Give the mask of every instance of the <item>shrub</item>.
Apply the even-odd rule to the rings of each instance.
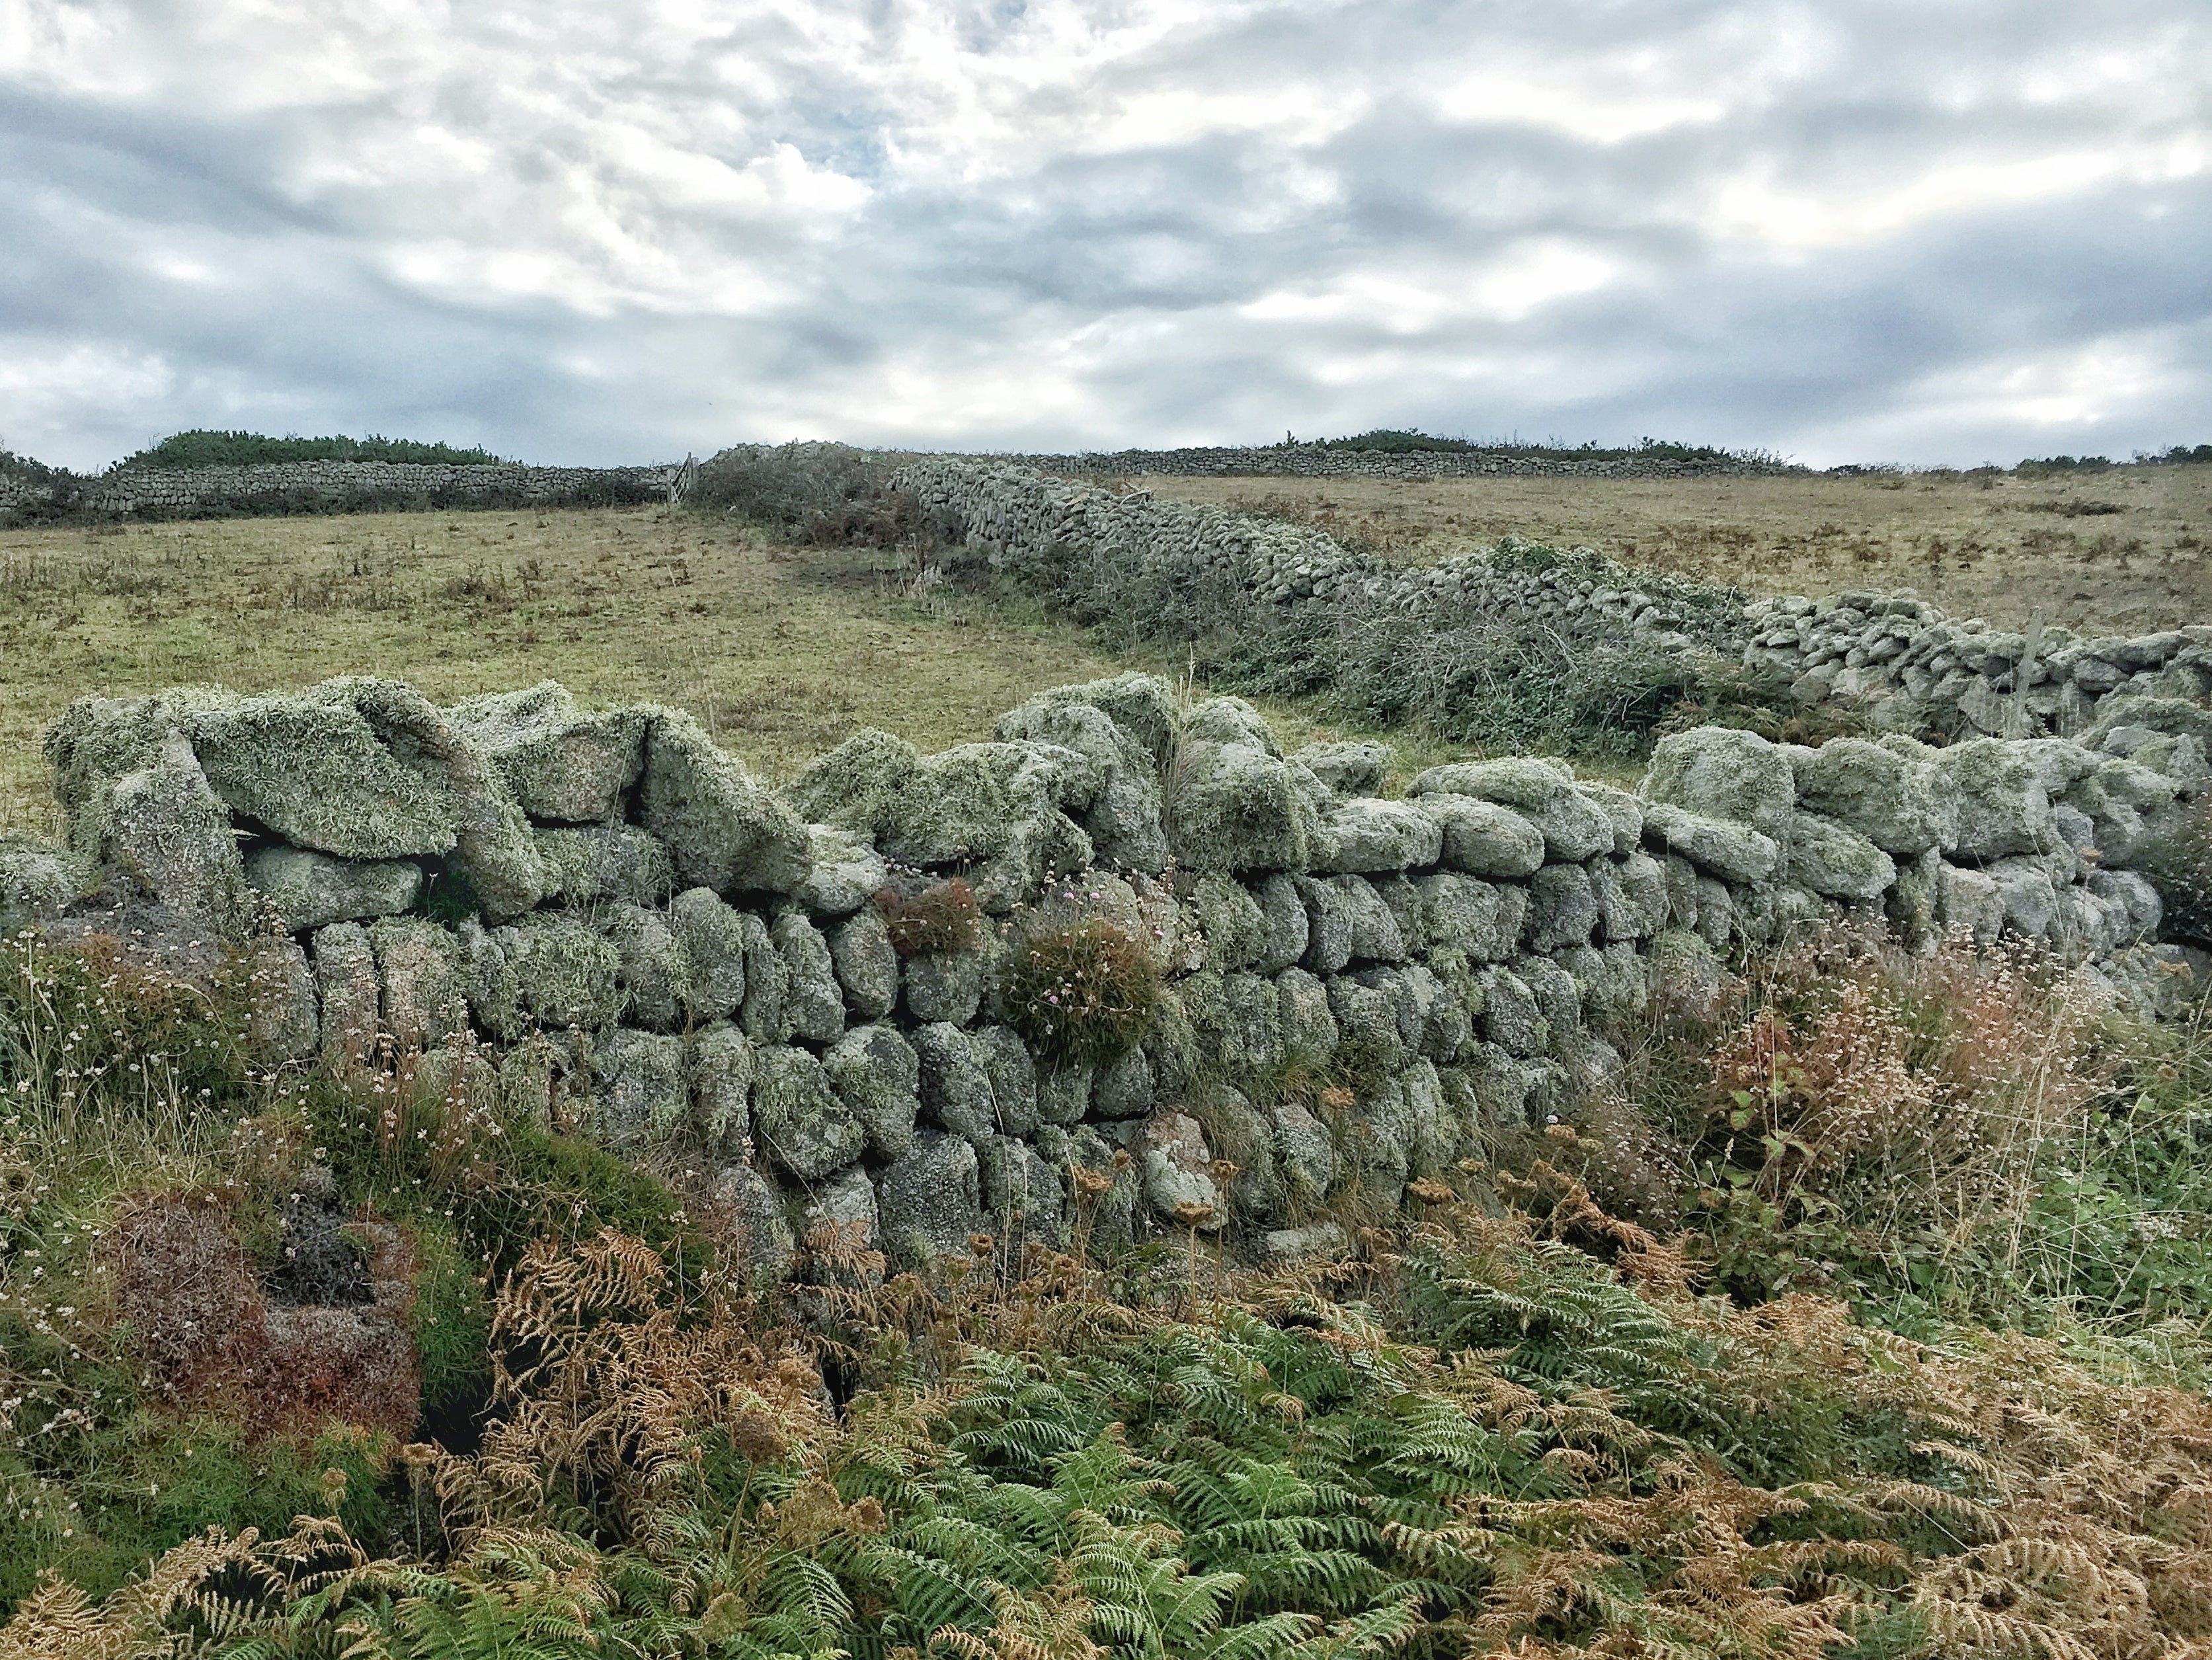
[[[818,545],[896,547],[914,537],[921,526],[916,505],[909,496],[889,490],[885,482],[898,457],[835,443],[799,442],[779,447],[738,446],[717,454],[702,467],[696,500],[703,506],[718,506],[794,541]]]
[[[909,898],[888,887],[878,891],[874,901],[886,924],[893,947],[902,958],[952,953],[976,949],[982,939],[981,910],[969,884],[960,878],[931,885]]]
[[[1010,952],[1001,969],[999,995],[1007,1022],[1041,1058],[1103,1064],[1139,1043],[1151,1025],[1161,998],[1161,975],[1149,943],[1127,928],[1103,917],[1093,916],[1029,935]]]
[[[501,459],[483,449],[372,435],[360,439],[338,435],[310,438],[293,435],[279,438],[249,432],[196,429],[176,434],[129,458],[120,465],[184,469],[217,465],[329,460],[479,465],[497,465]]]
[[[2206,796],[2160,816],[2153,834],[2134,860],[2134,867],[2156,887],[2165,907],[2160,938],[2201,945],[2212,944],[2212,796]]]

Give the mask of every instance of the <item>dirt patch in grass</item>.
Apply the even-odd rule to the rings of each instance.
[[[1943,472],[1860,477],[1619,479],[1510,477],[1433,480],[1150,477],[1137,481],[1166,496],[1310,522],[1340,538],[1415,563],[1512,532],[1561,546],[1586,545],[1633,564],[1740,584],[1754,593],[1824,595],[1848,588],[1908,587],[1954,614],[2020,629],[2039,610],[2047,621],[2087,633],[2142,634],[2212,615],[2212,465],[2188,465],[2047,473]]]

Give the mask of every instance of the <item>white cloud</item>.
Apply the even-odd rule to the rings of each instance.
[[[2198,339],[2212,214],[2212,25],[2189,0],[1976,0],[1935,9],[1905,0],[1677,0],[1531,7],[1509,0],[551,0],[531,6],[368,0],[309,9],[269,0],[0,0],[0,335],[18,344],[0,381],[0,425],[34,453],[88,465],[159,429],[206,422],[415,429],[558,459],[655,454],[802,429],[878,440],[1036,447],[1260,436],[1386,423],[1616,438],[1666,430],[1690,438],[1937,458],[2087,430],[2119,447],[2205,438],[2206,354],[2143,344]]]

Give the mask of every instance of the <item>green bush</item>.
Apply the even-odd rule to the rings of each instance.
[[[360,439],[341,436],[278,438],[249,432],[195,429],[175,434],[128,458],[118,465],[179,469],[210,466],[327,460],[483,465],[500,464],[501,458],[483,449],[372,435]]]
[[[1162,995],[1161,974],[1150,944],[1128,928],[1103,917],[1094,916],[1025,935],[1007,952],[1000,969],[999,999],[1006,1021],[1042,1060],[1100,1064],[1112,1060],[1139,1043],[1149,1031]]]

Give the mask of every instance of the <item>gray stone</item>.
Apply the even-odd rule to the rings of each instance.
[[[1327,796],[1311,774],[1285,761],[1256,712],[1240,699],[1212,699],[1191,713],[1176,753],[1174,787],[1165,805],[1170,844],[1184,867],[1192,872],[1297,870],[1307,866],[1320,815],[1315,795]]]
[[[1967,930],[1977,944],[1985,945],[1994,941],[2003,924],[2007,905],[1994,878],[1984,871],[1942,864],[1937,873],[1937,911],[1945,928]]]
[[[974,1019],[981,1006],[988,976],[990,956],[981,950],[920,955],[906,959],[903,967],[904,994],[908,1012],[918,1021],[963,1025]]]
[[[2039,859],[2014,857],[1995,860],[1984,869],[1995,884],[2002,909],[2002,926],[2008,930],[2030,940],[2045,939],[2060,915],[2060,900],[2047,868]]]
[[[1395,916],[1369,882],[1356,874],[1325,879],[1299,878],[1297,888],[1307,906],[1310,939],[1304,965],[1317,974],[1334,973],[1355,960],[1400,961],[1407,954]]]
[[[581,906],[605,897],[642,906],[659,905],[675,889],[675,870],[669,851],[657,838],[632,824],[615,824],[584,829],[560,828],[535,830],[532,840],[543,870],[545,896]]]
[[[770,938],[786,968],[784,1015],[793,1037],[819,1043],[833,1042],[845,1029],[845,1012],[828,941],[803,913],[793,910],[781,914],[769,928]]]
[[[1313,838],[1309,866],[1315,872],[1373,873],[1399,871],[1435,864],[1442,850],[1443,831],[1438,821],[1411,803],[1371,799],[1339,800],[1322,817]]]
[[[688,1024],[694,1002],[690,962],[684,945],[662,913],[618,903],[607,905],[599,913],[600,927],[619,954],[621,982],[625,994],[625,1018],[637,1025],[660,1031],[679,1031]]]
[[[1774,875],[1781,856],[1777,841],[1761,832],[1655,801],[1645,809],[1646,838],[1725,881],[1741,884],[1764,883]]]
[[[920,1064],[920,1092],[923,1109],[933,1123],[976,1141],[1000,1130],[992,1083],[971,1036],[957,1026],[941,1022],[920,1026],[911,1036]]]
[[[1790,750],[1799,808],[1833,820],[1894,857],[1908,858],[1957,842],[1961,804],[1956,782],[1935,765],[1865,739],[1834,739],[1817,749]]]
[[[601,1140],[615,1149],[631,1149],[672,1136],[684,1122],[690,1100],[682,1038],[618,1027],[593,1047],[592,1056]]]
[[[1295,1100],[1278,1103],[1270,1111],[1276,1161],[1292,1205],[1310,1207],[1321,1204],[1334,1182],[1337,1167],[1336,1145],[1327,1126]]]
[[[258,1058],[265,1062],[278,1064],[307,1057],[318,1048],[320,1029],[316,976],[303,949],[289,936],[264,936],[252,939],[243,950],[243,963],[248,979],[247,1037]]]
[[[1528,877],[1544,863],[1547,842],[1538,827],[1510,806],[1468,796],[1426,793],[1412,803],[1435,821],[1442,832],[1439,857],[1444,864],[1468,874],[1510,879]]]
[[[745,932],[738,914],[709,889],[702,886],[687,890],[674,899],[667,922],[683,952],[686,966],[690,1018],[708,1024],[730,1018],[744,1002],[747,990]]]
[[[1643,804],[1632,793],[1608,785],[1583,780],[1575,786],[1577,793],[1605,813],[1612,824],[1613,840],[1610,850],[1616,857],[1624,857],[1634,852],[1642,842]]]
[[[875,728],[864,728],[829,753],[818,758],[783,791],[785,801],[806,820],[834,825],[871,836],[888,818],[894,800],[908,786],[920,767],[920,755],[907,740]]]
[[[1377,794],[1395,757],[1388,746],[1376,741],[1311,743],[1290,757],[1306,768],[1335,794],[1346,797],[1372,797]]]
[[[676,710],[650,710],[644,745],[644,769],[637,796],[640,823],[669,848],[678,879],[686,886],[707,886],[725,896],[747,891],[792,893],[802,884],[811,865],[812,844],[807,828],[790,809],[749,775],[737,761],[720,750],[696,721]]]
[[[833,919],[849,915],[868,904],[886,885],[888,872],[885,861],[864,838],[845,829],[831,825],[810,825],[811,865],[794,894],[799,903],[817,916]]]
[[[720,1171],[714,1189],[717,1202],[733,1221],[738,1261],[732,1265],[756,1291],[765,1291],[781,1283],[791,1274],[795,1256],[795,1239],[786,1217],[783,1196],[762,1171],[747,1164],[732,1164]]]
[[[1080,1062],[1062,1062],[1039,1071],[1036,1080],[1037,1114],[1042,1124],[1069,1126],[1080,1122],[1089,1110],[1097,1068]]]
[[[2155,888],[2141,874],[2127,871],[2100,870],[2090,874],[2087,885],[2093,894],[2118,905],[2125,919],[2124,927],[2118,931],[2114,944],[2124,948],[2155,940],[2163,915],[2163,903]]]
[[[1267,1261],[1282,1263],[1311,1261],[1334,1261],[1347,1254],[1349,1248],[1344,1228],[1337,1222],[1325,1220],[1297,1226],[1267,1231],[1261,1236],[1261,1253]]]
[[[1484,1004],[1476,1021],[1481,1037],[1512,1055],[1524,1057],[1540,1055],[1547,1045],[1549,1032],[1530,988],[1520,976],[1500,966],[1486,970],[1481,977]]]
[[[1264,920],[1265,931],[1257,961],[1251,965],[1262,974],[1275,974],[1301,960],[1309,947],[1310,923],[1296,879],[1285,873],[1267,876],[1254,891]]]
[[[1030,1146],[1018,1139],[996,1135],[977,1148],[980,1196],[994,1236],[1010,1245],[1030,1240],[1056,1248],[1065,1245],[1066,1236],[1066,1192],[1062,1176]]]
[[[1052,874],[1088,867],[1096,854],[1090,840],[1062,808],[1086,806],[1099,786],[1096,772],[1079,753],[1054,745],[1026,742],[963,745],[919,760],[903,787],[890,798],[878,828],[878,847],[887,858],[908,866],[937,866],[975,860],[969,879],[986,909],[1006,909],[1041,886]]]
[[[313,936],[313,960],[320,1009],[321,1046],[326,1054],[364,1059],[374,1050],[380,1025],[380,987],[374,952],[366,929],[357,923],[347,922],[327,926]]]
[[[830,938],[830,958],[848,1010],[854,1017],[865,1021],[882,1018],[896,1006],[899,988],[900,963],[884,917],[873,906],[862,909],[840,924]]]
[[[911,1150],[890,1164],[878,1178],[879,1220],[885,1248],[895,1268],[925,1268],[939,1256],[967,1257],[969,1241],[987,1226],[981,1203],[979,1163],[975,1147],[963,1137],[924,1129]]]
[[[405,860],[347,861],[297,848],[274,845],[258,850],[245,861],[246,881],[268,902],[289,932],[308,931],[337,921],[403,914],[412,908],[423,882],[421,866]]]
[[[1471,961],[1498,961],[1511,955],[1523,927],[1528,902],[1526,890],[1493,884],[1454,872],[1440,872],[1421,878],[1419,887],[1422,898],[1426,934],[1431,949],[1456,952]]]
[[[802,1049],[773,1045],[757,1050],[751,1102],[753,1135],[778,1165],[803,1179],[817,1179],[854,1161],[865,1147],[867,1137],[860,1122],[832,1091],[822,1061]]]
[[[913,1146],[920,1110],[920,1061],[912,1045],[893,1027],[868,1024],[848,1030],[825,1053],[823,1064],[830,1088],[864,1130],[871,1155],[884,1160],[900,1158]]]
[[[1017,1137],[1033,1135],[1038,1125],[1036,1066],[1018,1036],[1008,1026],[991,1024],[978,1030],[971,1037],[975,1056],[988,1082],[994,1110],[994,1123],[1002,1134]]]
[[[790,988],[790,964],[776,946],[766,921],[750,910],[737,913],[745,970],[745,994],[738,1013],[739,1024],[756,1044],[785,1043],[793,1034],[787,1007]]]
[[[161,745],[151,763],[112,781],[95,856],[120,871],[157,903],[182,916],[235,933],[243,921],[246,891],[244,868],[231,829],[229,812],[183,740],[173,735]]]
[[[1429,948],[1426,909],[1419,888],[1414,879],[1401,873],[1371,879],[1370,882],[1395,924],[1403,952],[1409,958],[1419,955]]]
[[[757,1067],[753,1046],[739,1030],[724,1021],[691,1034],[687,1049],[694,1122],[702,1146],[711,1152],[732,1157],[741,1153],[750,1134],[750,1095]]]
[[[1641,792],[1646,801],[1673,806],[1708,818],[1746,825],[1776,841],[1785,836],[1795,800],[1795,780],[1789,757],[1776,745],[1748,732],[1706,726],[1666,736],[1656,745]]]
[[[1449,1062],[1474,1037],[1470,1017],[1460,997],[1427,966],[1416,963],[1403,970],[1403,981],[1419,1019],[1419,1031],[1416,1044],[1420,1053],[1436,1061]]]
[[[531,689],[474,699],[449,710],[449,719],[495,763],[521,807],[533,818],[569,824],[594,824],[618,818],[627,793],[642,773],[645,714],[635,708],[583,714],[566,689],[550,680]]]
[[[1668,924],[1671,903],[1667,873],[1658,860],[1638,850],[1632,850],[1616,864],[1600,863],[1593,867],[1595,885],[1598,887],[1601,932],[1607,942],[1643,939],[1658,932]],[[1595,880],[1601,872],[1606,879],[1601,886]]]
[[[1897,879],[1897,869],[1890,856],[1871,841],[1833,820],[1812,812],[1800,812],[1792,816],[1788,853],[1784,864],[1784,881],[1823,897],[1842,899],[1871,900],[1880,897]]]
[[[1330,1006],[1327,983],[1303,969],[1286,969],[1275,977],[1276,1005],[1283,1052],[1288,1058],[1313,1065],[1324,1061],[1334,1053],[1339,1040],[1339,1030]]]
[[[1697,883],[1697,930],[1716,952],[1725,949],[1736,928],[1737,908],[1733,890],[1715,878],[1700,876]]]
[[[55,917],[70,904],[89,895],[98,886],[99,873],[93,860],[64,848],[49,847],[14,832],[0,830],[0,933]]]
[[[1156,873],[1166,865],[1167,844],[1162,820],[1158,775],[1165,750],[1153,748],[1152,740],[1099,707],[1079,697],[1084,688],[1061,688],[1031,698],[996,722],[993,736],[1001,741],[1024,740],[1072,751],[1084,757],[1099,781],[1096,795],[1079,817],[1099,860],[1125,868]],[[1171,743],[1171,714],[1169,727],[1161,728],[1160,743]]]
[[[1224,874],[1210,873],[1199,878],[1190,897],[1190,907],[1202,942],[1201,965],[1215,971],[1251,967],[1260,960],[1268,944],[1269,921],[1258,900],[1242,885]]]
[[[1528,934],[1533,948],[1542,953],[1589,942],[1598,923],[1597,897],[1588,873],[1577,865],[1547,866],[1530,880]]]
[[[589,1031],[614,1025],[623,1007],[620,953],[613,942],[571,919],[541,912],[495,932],[494,938],[514,988],[520,1020],[554,1031],[575,1027]]]
[[[1960,812],[1955,853],[1959,857],[1979,860],[2046,851],[2057,842],[2048,793],[2029,756],[2020,746],[1991,738],[1961,743],[1938,752],[1935,763],[1960,793]]]
[[[1572,770],[1562,762],[1542,757],[1511,757],[1489,760],[1449,763],[1424,769],[1413,778],[1409,792],[1413,796],[1459,795],[1521,807],[1539,807],[1573,784]]]
[[[879,1249],[881,1239],[879,1206],[875,1187],[864,1171],[856,1166],[829,1177],[806,1197],[801,1210],[801,1239],[812,1255],[839,1256]]]
[[[1134,1049],[1098,1068],[1093,1084],[1091,1109],[1093,1116],[1105,1120],[1132,1120],[1149,1116],[1155,1105],[1155,1081],[1152,1060],[1143,1049]]]
[[[1139,1159],[1144,1196],[1159,1219],[1172,1227],[1208,1232],[1217,1231],[1227,1219],[1225,1202],[1210,1172],[1212,1154],[1197,1120],[1182,1113],[1160,1113],[1146,1121],[1139,1137]]]
[[[382,919],[368,929],[383,989],[382,1024],[403,1049],[426,1049],[443,1043],[447,1037],[466,1028],[466,981],[456,936],[435,924],[417,919]]]
[[[1398,975],[1388,970],[1364,971],[1361,975],[1333,976],[1327,982],[1330,1009],[1338,1030],[1340,1050],[1355,1050],[1363,1064],[1388,1070],[1403,1065],[1419,1044],[1421,1033],[1420,1014]]]

